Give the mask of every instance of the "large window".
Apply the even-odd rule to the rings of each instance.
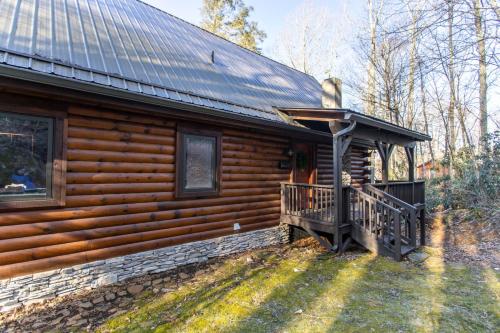
[[[27,114],[6,112],[0,111],[0,208],[40,207],[61,204],[61,179],[62,135],[56,135],[56,132],[62,132],[64,128],[59,119],[54,117],[49,117]],[[57,137],[61,142],[53,142]]]
[[[177,137],[176,190],[177,197],[197,197],[217,195],[219,190],[220,139],[220,133],[210,131],[188,128],[179,128]]]

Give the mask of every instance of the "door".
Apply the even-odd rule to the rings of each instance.
[[[314,166],[314,147],[312,144],[304,143],[295,143],[294,146],[294,153],[293,178],[293,182],[297,183],[312,184],[315,182],[314,175],[315,177]]]

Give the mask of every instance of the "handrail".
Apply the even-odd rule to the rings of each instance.
[[[425,180],[415,180],[414,182],[408,181],[390,181],[386,183],[380,182],[376,182],[369,185],[376,185],[380,186],[391,185],[405,185],[418,184],[425,183]]]
[[[415,210],[416,212],[417,208],[413,205],[408,203],[394,196],[375,187],[370,184],[365,184],[364,187],[368,190],[374,192],[378,195],[383,199],[388,199],[396,203],[404,208],[408,210]]]
[[[351,190],[352,190],[360,195],[360,196],[364,197],[367,201],[371,201],[372,203],[376,203],[383,207],[398,213],[400,213],[400,210],[383,202],[384,201],[379,200],[360,190],[356,188],[352,187],[351,186]]]
[[[285,185],[300,186],[312,187],[319,188],[329,188],[333,189],[333,185],[314,184],[303,183],[285,182],[280,182],[281,185]]]

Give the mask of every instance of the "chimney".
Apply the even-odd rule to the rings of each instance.
[[[342,83],[340,79],[336,78],[330,78],[323,81],[322,86],[322,108],[342,108],[342,93],[341,89]]]

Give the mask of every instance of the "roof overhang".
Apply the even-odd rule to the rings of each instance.
[[[326,132],[330,132],[332,123],[337,123],[336,127],[340,129],[349,125],[355,122],[356,124],[353,130],[349,133],[354,139],[367,145],[374,146],[376,141],[406,146],[418,142],[432,140],[429,135],[408,129],[377,118],[347,109],[302,108],[276,108],[280,111],[284,113],[291,119],[309,128]]]
[[[140,111],[149,106],[148,111],[186,121],[200,121],[220,125],[250,129],[256,129],[291,137],[298,137],[327,142],[331,135],[322,131],[314,130],[285,122],[281,122],[239,114],[206,106],[201,106],[194,104],[148,95],[94,83],[49,74],[23,68],[0,64],[0,91],[20,91],[24,93],[67,101],[77,102],[111,108],[119,107],[121,110]]]

